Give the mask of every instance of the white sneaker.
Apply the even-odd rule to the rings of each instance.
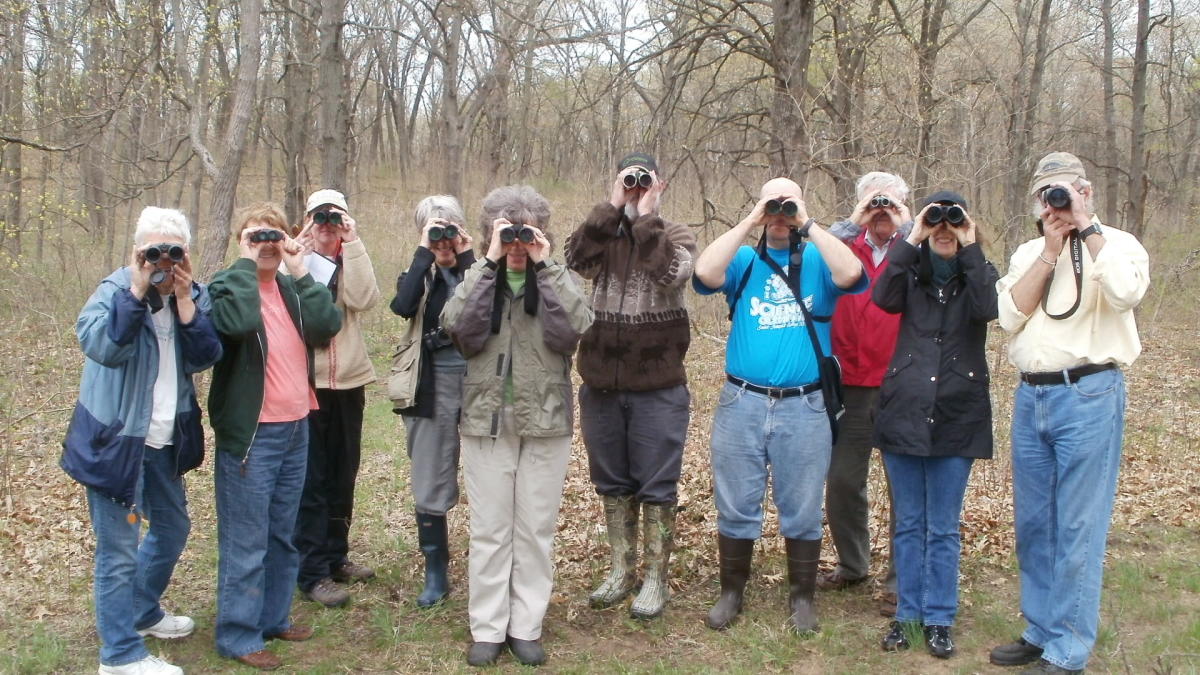
[[[138,661],[120,666],[113,666],[99,665],[98,675],[182,675],[184,670],[152,655]]]
[[[186,616],[175,616],[166,612],[161,620],[148,628],[136,631],[143,637],[150,636],[161,639],[176,639],[188,636],[194,631],[195,625],[193,620]]]

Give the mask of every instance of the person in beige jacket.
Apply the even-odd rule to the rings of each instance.
[[[553,586],[552,543],[570,451],[573,422],[573,398],[570,374],[572,357],[581,336],[593,322],[593,313],[569,269],[549,257],[551,245],[546,232],[551,210],[547,201],[527,185],[494,189],[484,200],[480,220],[489,247],[485,257],[471,266],[442,311],[442,323],[467,361],[461,419],[463,473],[470,507],[469,614],[473,642],[466,658],[472,667],[494,664],[505,642],[521,664],[538,665],[546,659],[541,643],[542,624]]]
[[[365,403],[365,385],[374,381],[376,376],[363,339],[360,316],[376,304],[380,296],[373,268],[343,194],[330,188],[315,191],[307,200],[305,221],[299,241],[312,251],[307,257],[307,265],[314,278],[328,287],[343,316],[342,328],[327,346],[314,351],[315,386],[319,408],[309,414],[310,439],[306,479],[295,531],[295,544],[302,556],[297,584],[306,598],[331,607],[346,604],[350,593],[338,583],[374,577],[372,568],[349,561],[348,533],[351,525],[355,484],[360,461],[362,420]]]

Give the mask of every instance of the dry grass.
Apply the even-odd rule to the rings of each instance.
[[[747,615],[737,629],[719,635],[704,628],[701,617],[716,593],[715,518],[707,456],[708,430],[722,373],[724,313],[716,301],[693,297],[694,339],[689,358],[693,411],[681,485],[678,543],[672,569],[673,597],[666,619],[641,625],[618,610],[593,612],[585,598],[604,564],[600,507],[588,481],[585,451],[576,439],[558,526],[556,589],[546,627],[552,666],[559,671],[610,671],[973,672],[986,670],[986,649],[1018,629],[1007,431],[1014,374],[1003,357],[1003,339],[993,334],[996,460],[976,463],[965,505],[960,656],[946,664],[920,654],[884,655],[876,647],[886,622],[875,613],[870,587],[822,596],[823,633],[803,640],[784,632],[782,548],[772,511],[757,556]],[[72,332],[73,316],[102,271],[85,263],[68,268],[6,270],[0,292],[0,576],[0,661],[0,671],[72,672],[94,668],[97,645],[90,607],[92,537],[82,490],[57,468],[60,443],[75,395],[81,358]],[[1195,307],[1152,292],[1153,315],[1144,327],[1144,354],[1128,375],[1130,397],[1126,449],[1114,519],[1102,634],[1092,666],[1098,670],[1179,672],[1200,668],[1200,582],[1194,562],[1200,555],[1197,521],[1200,499],[1200,361]],[[378,385],[370,390],[353,546],[359,559],[377,566],[381,577],[357,590],[355,602],[345,611],[318,610],[298,602],[296,616],[319,627],[318,637],[308,644],[278,646],[295,672],[418,672],[462,669],[462,651],[468,639],[465,614],[467,509],[458,507],[451,514],[454,592],[449,603],[429,613],[412,607],[420,582],[401,429]],[[193,533],[167,597],[168,607],[192,613],[201,625],[197,636],[161,650],[193,673],[230,670],[211,650],[216,552],[210,468],[208,464],[188,476]],[[385,297],[411,249],[377,229],[366,233]],[[368,344],[382,373],[399,324],[380,306],[367,319]],[[881,521],[882,473],[876,464],[871,479],[873,550],[876,562],[887,547]],[[557,214],[560,234],[585,208],[579,203]],[[388,214],[398,200],[380,196],[369,209]]]

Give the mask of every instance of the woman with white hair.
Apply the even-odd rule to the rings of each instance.
[[[86,358],[78,399],[63,446],[62,468],[85,487],[96,544],[94,590],[97,633],[101,643],[99,673],[175,675],[183,670],[151,655],[142,639],[147,635],[162,639],[181,638],[193,633],[193,620],[166,612],[159,604],[191,530],[183,474],[201,464],[204,453],[203,429],[191,375],[211,367],[222,355],[222,346],[209,315],[211,307],[206,287],[192,280],[189,250],[190,232],[185,215],[175,210],[147,206],[139,216],[129,263],[102,281],[77,318],[76,332]],[[145,537],[140,537],[143,517],[150,522]]]
[[[570,450],[573,421],[571,361],[580,338],[594,320],[592,311],[567,267],[550,259],[549,203],[528,185],[497,188],[484,199],[480,219],[484,240],[489,241],[486,257],[472,265],[442,312],[442,322],[467,361],[461,424],[465,484],[471,513],[469,569],[469,616],[473,642],[466,658],[472,667],[494,664],[505,642],[521,664],[540,665],[546,658],[540,639],[553,585],[552,544]]]
[[[458,468],[460,448],[458,428],[466,363],[442,327],[439,317],[445,304],[475,260],[461,204],[451,195],[431,195],[418,202],[413,219],[422,236],[408,270],[400,275],[391,308],[394,313],[409,320],[394,359],[389,391],[395,412],[401,415],[407,431],[407,445],[419,543],[425,562],[425,584],[416,604],[423,608],[438,604],[448,593],[447,567],[449,562],[447,512],[458,503]]]

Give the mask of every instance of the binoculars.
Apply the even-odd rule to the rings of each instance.
[[[798,211],[798,204],[793,201],[784,201],[773,199],[767,201],[765,208],[766,215],[783,215],[789,217],[793,217],[797,215]]]
[[[940,204],[932,204],[925,213],[924,219],[926,224],[930,226],[936,226],[944,222],[953,227],[960,227],[964,223],[966,214],[960,206],[952,204],[948,205]]]
[[[431,226],[428,232],[428,237],[431,242],[434,242],[445,239],[453,239],[459,237],[459,227],[453,224],[449,224],[444,226],[439,225]]]
[[[880,194],[873,197],[872,198],[869,203],[869,208],[884,208],[891,207],[893,203],[892,199],[885,195]]]
[[[272,229],[260,229],[250,234],[249,241],[254,243],[273,242],[281,242],[284,238],[284,234],[278,230]]]
[[[142,251],[142,256],[147,263],[156,264],[166,256],[173,264],[182,262],[186,253],[183,247],[176,244],[161,243],[159,244],[150,246]]]
[[[643,170],[639,170],[632,173],[626,174],[623,178],[623,184],[626,189],[633,189],[637,187],[648,188],[652,186],[653,182],[653,178],[649,172]]]
[[[317,225],[331,225],[338,226],[342,225],[342,214],[339,212],[326,210],[328,211],[319,211],[312,214],[313,223]]]
[[[526,244],[532,243],[536,237],[534,230],[526,225],[520,224],[514,224],[501,229],[499,235],[502,243],[511,243],[516,240]]]
[[[1065,188],[1058,186],[1053,186],[1043,191],[1042,195],[1046,204],[1057,209],[1067,208],[1071,202],[1070,192]]]

